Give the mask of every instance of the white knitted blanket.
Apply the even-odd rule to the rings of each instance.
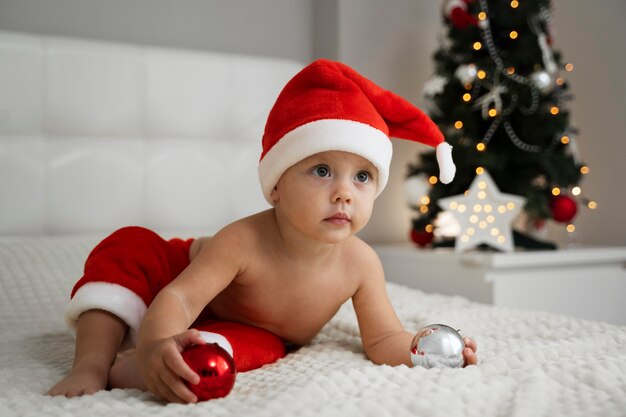
[[[426,324],[440,322],[452,325],[477,340],[479,347],[479,365],[461,369],[436,369],[378,366],[365,359],[359,339],[357,323],[350,303],[346,304],[313,342],[276,363],[255,371],[238,374],[234,390],[227,398],[191,405],[162,404],[149,394],[133,390],[113,390],[73,399],[45,397],[46,390],[69,371],[74,339],[63,323],[63,312],[72,283],[80,276],[86,255],[102,236],[58,237],[0,238],[0,416],[186,416],[446,416],[626,416],[626,327],[582,320],[553,314],[505,309],[473,303],[461,298],[432,295],[391,284],[387,286],[393,304],[408,330],[413,331]]]

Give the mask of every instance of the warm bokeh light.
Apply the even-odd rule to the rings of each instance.
[[[588,174],[589,172],[589,167],[585,166],[583,166],[580,168],[580,172],[583,174]]]
[[[573,71],[574,67],[575,66],[571,63],[569,63],[565,65],[565,70],[569,72]]]
[[[551,106],[550,113],[553,115],[557,115],[559,112],[559,108],[557,106],[553,106],[552,108]]]
[[[483,167],[477,167],[475,171],[477,175],[480,175],[484,173],[485,171]]]
[[[478,42],[478,41],[473,44],[473,49],[477,51],[481,49],[482,47],[482,46],[481,42]]]
[[[469,102],[470,101],[472,97],[471,94],[467,93],[466,93],[463,95],[463,99],[465,102]]]
[[[570,140],[568,136],[565,135],[561,138],[561,142],[564,144],[568,144]]]
[[[463,128],[463,122],[459,120],[460,121],[456,121],[454,125],[456,129],[460,129]]]
[[[572,194],[576,196],[580,195],[582,191],[580,187],[576,186],[572,188]]]
[[[560,188],[556,187],[554,187],[551,192],[552,192],[552,195],[556,196],[560,195],[561,191]]]
[[[518,0],[512,0],[510,4],[511,8],[515,8],[514,9],[518,7],[519,5],[519,4]]]
[[[516,31],[511,31],[509,35],[512,40],[517,39],[518,35],[518,32]]]
[[[429,177],[429,182],[431,185],[435,185],[438,181],[437,177],[436,176],[433,176]]]
[[[481,142],[476,145],[477,150],[482,152],[483,151],[486,149],[486,145],[485,144]]]

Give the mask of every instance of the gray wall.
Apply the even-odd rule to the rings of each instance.
[[[0,0],[0,29],[31,32],[43,34],[92,38],[104,40],[182,48],[200,49],[296,59],[304,62],[309,60],[313,53],[312,16],[312,0]]]
[[[420,94],[423,85],[433,72],[432,54],[438,43],[438,35],[442,27],[439,1],[427,0],[178,0],[0,0],[0,29],[84,37],[174,47],[212,50],[290,58],[305,62],[320,56],[342,60],[382,86],[397,92],[418,105],[422,105]],[[620,39],[626,39],[626,2],[622,0],[604,0],[600,3],[586,0],[554,0],[554,46],[562,51],[565,60],[575,64],[575,71],[567,76],[576,99],[571,103],[572,121],[580,130],[578,143],[583,160],[590,166],[591,172],[582,184],[584,194],[597,200],[600,207],[594,211],[582,209],[577,221],[578,231],[574,240],[564,232],[563,227],[549,227],[552,237],[563,243],[626,245],[626,222],[623,215],[626,205],[626,141],[623,124],[626,101],[626,49]],[[373,219],[360,236],[371,242],[406,241],[412,213],[405,205],[402,184],[408,163],[414,161],[420,146],[402,141],[394,141],[394,154],[389,185],[377,201]]]

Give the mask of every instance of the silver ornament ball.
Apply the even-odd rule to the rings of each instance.
[[[530,78],[532,82],[542,94],[547,94],[551,92],[554,87],[554,81],[552,76],[546,71],[540,70],[541,71],[536,71],[531,74]]]
[[[421,366],[425,368],[455,368],[462,367],[464,363],[463,351],[465,345],[459,332],[451,327],[441,324],[432,324],[422,328],[416,335],[411,345],[411,359],[414,366]]]
[[[478,71],[475,64],[467,64],[465,65],[461,65],[456,69],[455,74],[456,78],[460,80],[464,84],[474,82],[477,76]]]

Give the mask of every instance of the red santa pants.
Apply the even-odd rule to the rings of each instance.
[[[71,293],[71,300],[66,312],[65,319],[73,328],[81,313],[93,309],[105,310],[122,319],[130,327],[125,346],[134,345],[140,324],[146,310],[159,291],[177,277],[189,265],[189,249],[194,239],[183,240],[178,238],[165,240],[151,230],[139,227],[126,227],[116,231],[101,242],[92,250],[85,263],[84,275],[76,284]],[[224,337],[230,345],[235,363],[239,372],[244,372],[273,362],[285,356],[285,345],[282,339],[268,331],[252,326],[234,322],[223,321],[206,310],[192,326],[201,331],[215,333]]]

